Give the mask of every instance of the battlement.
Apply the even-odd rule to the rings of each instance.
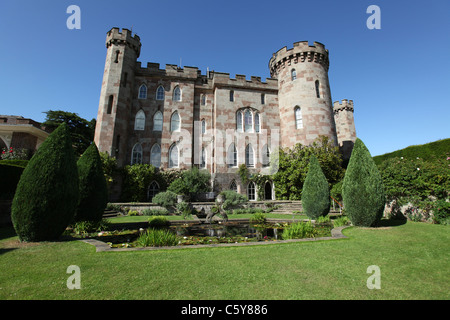
[[[342,103],[339,101],[335,101],[333,104],[333,110],[335,114],[341,111],[347,110],[348,111],[354,112],[354,109],[353,100],[342,99]]]
[[[272,77],[277,74],[277,69],[286,62],[293,60],[295,63],[300,62],[313,62],[322,64],[327,71],[329,67],[329,52],[322,43],[315,41],[313,45],[309,45],[309,41],[300,41],[293,44],[293,48],[287,49],[287,47],[284,47],[274,53],[269,61],[269,69]]]
[[[266,82],[261,82],[261,77],[253,76],[250,77],[250,81],[246,79],[248,78],[244,75],[236,74],[234,79],[230,77],[230,73],[224,73],[211,71],[211,77],[213,80],[215,85],[233,87],[245,87],[265,89],[274,90],[278,90],[278,83],[277,79],[266,78]]]
[[[116,27],[107,32],[106,45],[107,48],[113,44],[119,44],[126,45],[135,50],[139,58],[141,45],[140,41],[140,37],[136,34],[132,35],[132,31],[128,30],[129,29],[123,28],[121,32],[120,29]]]

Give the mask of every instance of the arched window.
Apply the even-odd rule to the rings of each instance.
[[[150,159],[150,164],[157,168],[159,168],[161,164],[161,149],[159,144],[156,143],[152,146],[151,150]]]
[[[134,129],[137,130],[144,130],[145,126],[145,114],[143,110],[139,110],[136,114],[135,121],[135,125]]]
[[[260,117],[259,113],[255,113],[255,132],[259,133],[260,131]]]
[[[228,149],[227,156],[227,163],[228,167],[237,167],[237,151],[236,147],[234,143],[231,143]]]
[[[291,71],[291,80],[293,81],[297,79],[297,76],[296,71],[297,70],[293,69]]]
[[[176,144],[172,144],[172,145],[169,149],[169,168],[177,168],[179,165],[179,155],[178,148]]]
[[[262,166],[264,167],[268,167],[270,164],[270,151],[267,145],[264,145],[262,149]]]
[[[245,162],[247,167],[254,167],[254,152],[252,147],[251,144],[248,144],[245,150]]]
[[[241,132],[243,131],[243,115],[241,111],[238,111],[236,114],[236,129]]]
[[[141,99],[146,99],[147,97],[147,88],[145,84],[142,84],[139,88],[139,93],[138,98]]]
[[[229,97],[231,102],[235,101],[234,100],[234,91],[232,90],[230,90],[230,97]]]
[[[205,134],[206,132],[206,122],[203,118],[202,120],[201,125],[201,130],[202,134]]]
[[[181,101],[181,89],[177,86],[176,86],[173,92],[173,101]]]
[[[230,185],[230,190],[237,192],[237,185],[235,180],[232,180],[231,184]]]
[[[152,201],[153,197],[158,193],[159,193],[160,189],[159,184],[155,181],[154,181],[149,185],[148,189],[148,193],[147,195],[148,201]]]
[[[244,114],[244,124],[245,132],[251,132],[253,128],[253,119],[252,114],[250,110],[246,110]]]
[[[154,114],[153,121],[153,131],[162,131],[163,125],[163,114],[159,111],[158,111]]]
[[[204,106],[206,105],[206,96],[207,95],[203,94],[201,96],[201,105]]]
[[[204,147],[202,147],[201,155],[201,159],[200,168],[206,168],[206,152]]]
[[[320,86],[319,80],[317,80],[315,81],[316,97],[319,98],[320,98],[319,86]]]
[[[264,189],[264,200],[272,200],[272,183],[269,181],[268,180],[265,184]]]
[[[171,127],[170,131],[179,131],[180,129],[180,119],[179,115],[177,111],[176,111],[172,114],[171,121]]]
[[[110,95],[108,99],[107,112],[107,114],[111,114],[113,105],[114,98],[113,95]]]
[[[132,151],[131,165],[137,164],[141,164],[142,162],[142,146],[140,143],[136,143],[133,148]]]
[[[165,96],[165,91],[163,86],[161,85],[157,88],[156,95],[156,100],[164,100]]]
[[[296,129],[300,129],[303,128],[302,115],[301,108],[297,106],[294,110],[295,113],[295,117]]]
[[[255,185],[253,181],[252,181],[248,184],[247,189],[247,196],[249,201],[252,201],[256,200],[256,190]]]

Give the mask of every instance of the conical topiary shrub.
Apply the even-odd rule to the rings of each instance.
[[[330,196],[328,183],[326,178],[315,155],[311,155],[308,170],[302,191],[302,205],[304,213],[311,219],[316,219],[321,216],[325,216],[329,213],[330,207]]]
[[[11,217],[15,230],[21,241],[41,241],[57,239],[64,231],[74,216],[78,199],[78,173],[73,149],[71,143],[70,133],[67,125],[63,123],[44,141],[39,149],[32,158],[25,169],[18,184],[11,208]]]
[[[345,211],[352,224],[356,226],[366,226],[364,227],[376,226],[382,217],[385,204],[385,193],[382,178],[374,161],[368,149],[360,139],[357,139],[354,145],[347,169],[343,180],[342,193]]]
[[[97,222],[101,220],[107,203],[108,197],[107,185],[102,167],[101,159],[96,145],[93,142],[85,151],[80,158],[77,163],[79,179],[79,198],[77,210],[75,216],[75,221],[90,221]]]

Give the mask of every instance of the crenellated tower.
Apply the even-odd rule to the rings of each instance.
[[[285,47],[274,53],[269,62],[271,77],[278,79],[278,98],[281,123],[281,146],[290,148],[298,143],[309,145],[318,137],[322,135],[326,136],[337,146],[336,133],[328,75],[329,63],[329,53],[323,44],[316,42],[311,47],[307,41],[295,42],[291,50]]]
[[[126,152],[121,152],[126,146],[128,125],[130,120],[130,112],[132,100],[132,92],[135,76],[136,63],[140,53],[141,44],[140,39],[137,35],[132,35],[131,31],[127,29],[112,28],[107,34],[106,41],[107,52],[97,118],[94,140],[101,152],[106,152],[110,155],[116,157],[119,166],[125,165]]]
[[[340,149],[343,155],[344,161],[347,161],[350,157],[356,137],[356,133],[353,114],[354,112],[354,106],[352,100],[343,99],[342,102],[338,101],[334,102],[333,108],[337,134],[337,138]]]

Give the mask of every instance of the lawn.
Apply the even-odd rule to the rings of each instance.
[[[94,246],[78,241],[47,242],[36,244],[20,244],[11,228],[0,228],[0,299],[211,299],[232,300],[247,299],[449,299],[450,277],[449,273],[450,231],[448,226],[409,222],[405,224],[374,229],[350,227],[343,232],[349,239],[244,247],[229,247],[193,249],[96,253]],[[81,289],[68,290],[66,283],[69,276],[66,272],[69,265],[78,265],[81,271]],[[368,277],[367,268],[372,265],[379,266],[381,273],[381,289],[367,289],[366,282]]]

